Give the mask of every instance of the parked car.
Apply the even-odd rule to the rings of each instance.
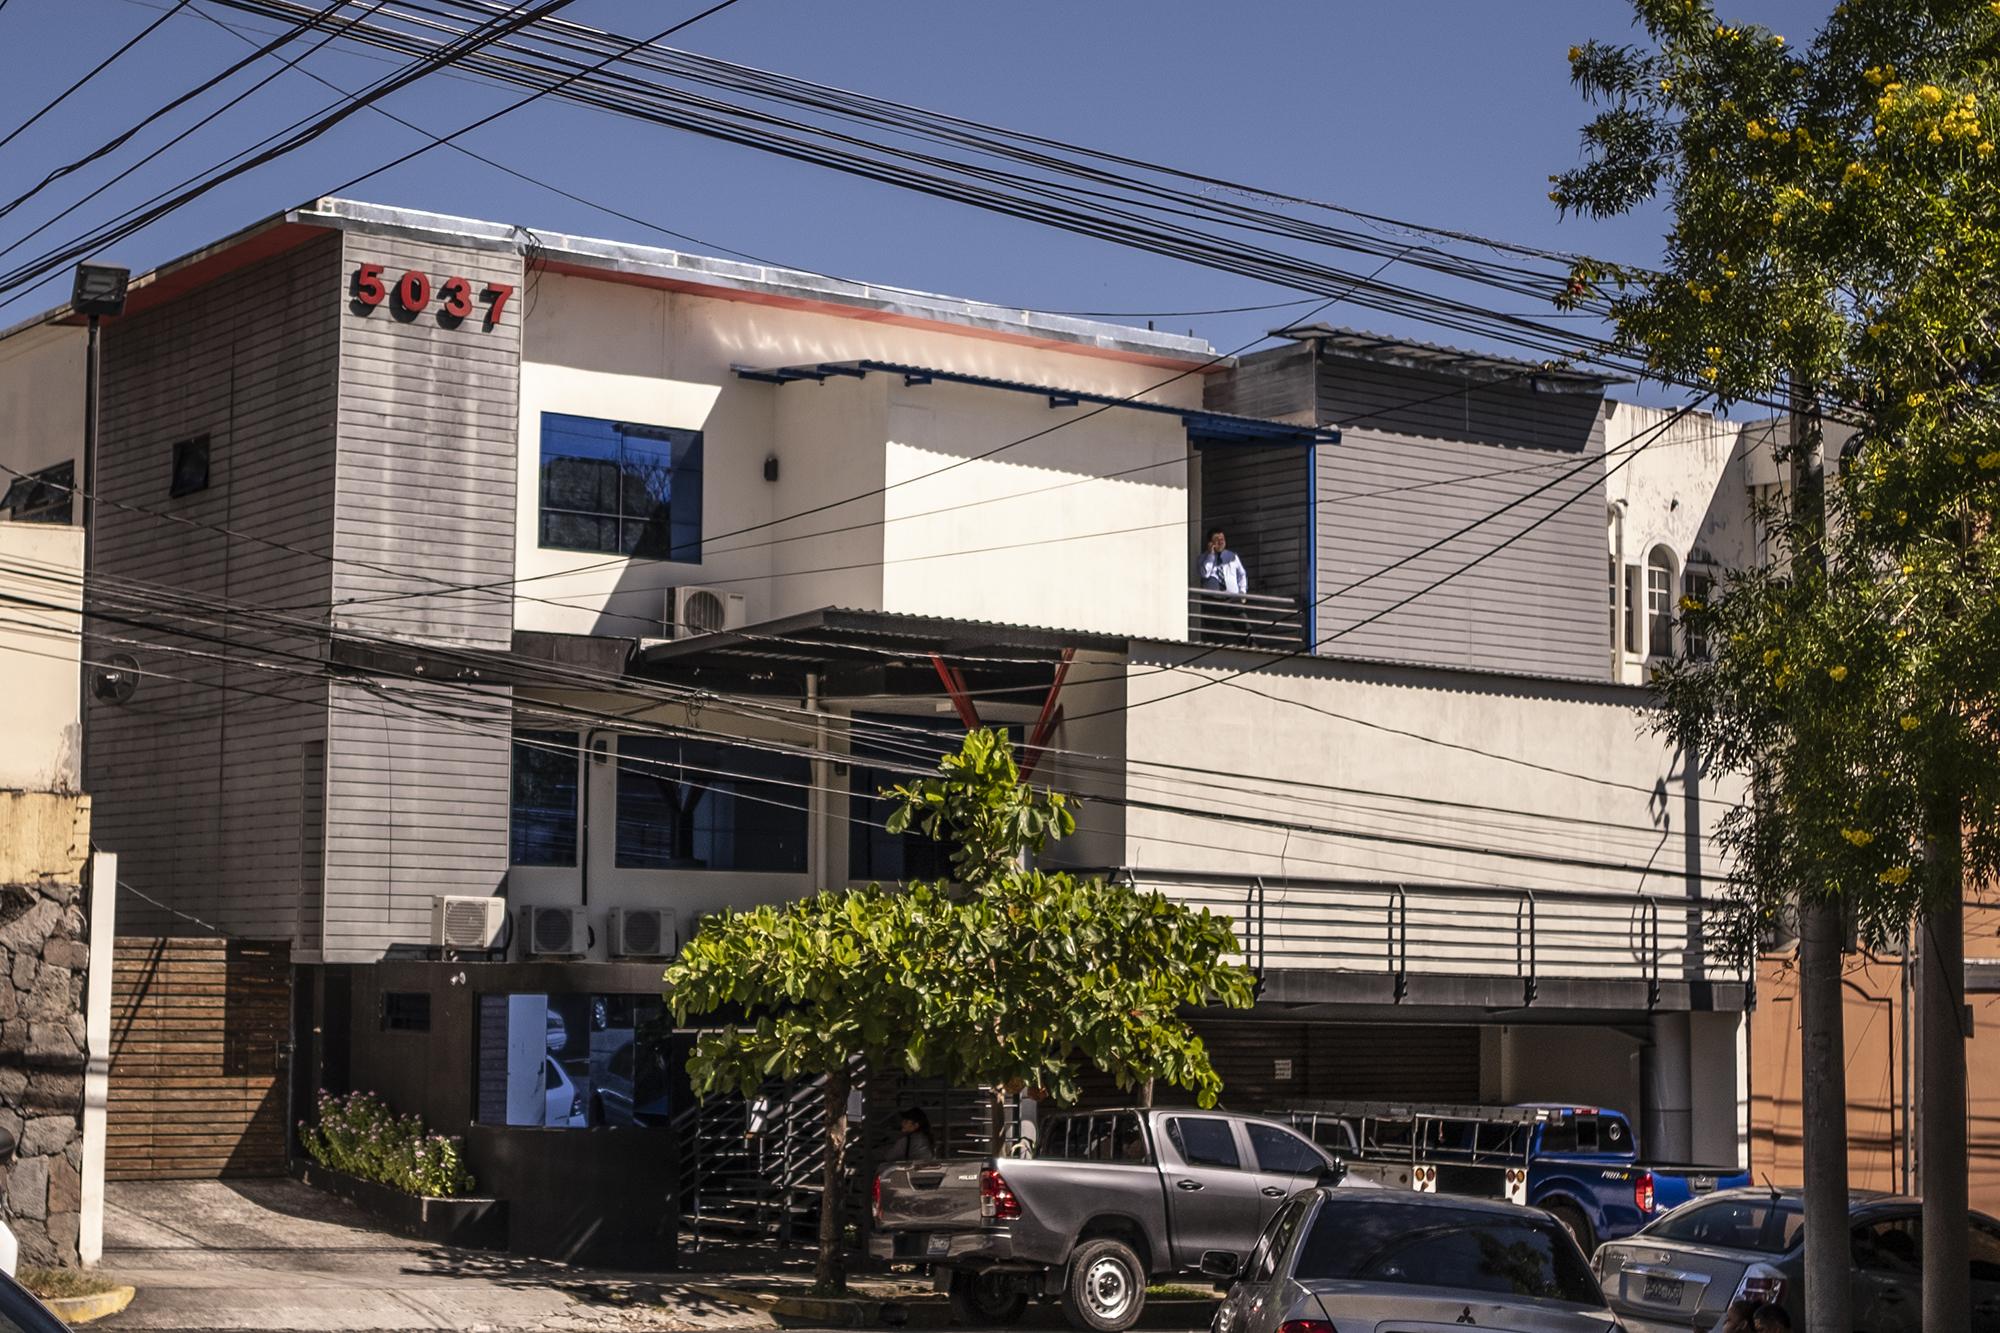
[[[1069,1322],[1088,1333],[1118,1333],[1139,1319],[1148,1278],[1200,1271],[1205,1259],[1219,1254],[1241,1262],[1272,1215],[1298,1190],[1341,1178],[1342,1165],[1291,1129],[1268,1118],[1209,1111],[1152,1109],[1107,1111],[1051,1117],[1041,1128],[1035,1156],[890,1163],[875,1178],[871,1252],[879,1258],[923,1261],[941,1270],[954,1313],[963,1323],[1012,1323],[1035,1295],[1060,1295]]]
[[[1738,1189],[1716,1194],[1662,1217],[1636,1235],[1601,1247],[1594,1263],[1604,1295],[1634,1333],[1714,1328],[1733,1300],[1750,1299],[1783,1305],[1796,1327],[1804,1328],[1803,1197],[1798,1190]],[[1921,1326],[1922,1208],[1916,1199],[1858,1191],[1849,1198],[1853,1327],[1860,1333],[1917,1333]],[[1974,1333],[2000,1333],[2000,1221],[1974,1212],[1971,1222],[1970,1251]]]
[[[68,1333],[69,1326],[15,1279],[11,1270],[0,1276],[0,1328],[7,1333]]]
[[[587,1124],[583,1097],[570,1075],[553,1056],[545,1056],[545,1112],[544,1125],[548,1127],[580,1127]]]
[[[1380,1329],[1443,1329],[1466,1326],[1523,1333],[1610,1333],[1618,1327],[1574,1238],[1547,1213],[1511,1204],[1408,1192],[1316,1189],[1291,1197],[1268,1225],[1213,1320],[1211,1333],[1278,1333],[1285,1329],[1329,1333],[1375,1333]],[[1215,1255],[1204,1267],[1211,1277],[1232,1276],[1226,1256]]]
[[[1587,1254],[1603,1240],[1629,1235],[1654,1218],[1700,1196],[1749,1183],[1748,1173],[1736,1167],[1642,1161],[1634,1128],[1621,1112],[1605,1108],[1560,1104],[1473,1106],[1367,1102],[1319,1102],[1294,1105],[1274,1114],[1347,1161],[1351,1171],[1396,1184],[1381,1171],[1396,1167],[1414,1178],[1406,1182],[1423,1191],[1501,1199],[1546,1209],[1568,1227]]]

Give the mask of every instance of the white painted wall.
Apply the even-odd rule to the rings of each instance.
[[[1176,418],[1114,408],[978,463],[956,464],[974,454],[1085,415],[1089,409],[1050,409],[1043,397],[962,386],[905,387],[893,374],[778,386],[738,379],[729,368],[875,359],[1198,408],[1200,376],[1172,377],[1158,366],[823,313],[545,273],[536,278],[525,322],[517,563],[517,628],[577,633],[654,634],[665,588],[703,584],[743,593],[751,622],[830,605],[1179,637],[1185,631],[1186,485],[1184,431]],[[704,554],[699,565],[541,549],[537,537],[541,413],[563,412],[704,430]],[[778,481],[764,480],[766,458],[778,459]]]
[[[77,461],[77,477],[81,483],[86,332],[82,327],[46,325],[24,330],[0,341],[0,464],[19,471],[34,472],[68,459]],[[0,472],[0,492],[14,479],[12,473]]]
[[[80,791],[79,667],[81,648],[81,585],[83,529],[53,524],[0,522],[0,596],[21,601],[0,600],[0,738],[0,788],[65,792]]]

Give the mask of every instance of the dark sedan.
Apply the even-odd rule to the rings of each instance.
[[[1633,1236],[1600,1246],[1594,1261],[1604,1295],[1633,1333],[1677,1333],[1715,1328],[1732,1301],[1746,1299],[1781,1304],[1796,1327],[1804,1328],[1802,1196],[1798,1190],[1739,1189],[1719,1192],[1670,1212]],[[1858,1191],[1849,1200],[1855,1333],[1918,1333],[1921,1313],[1922,1241],[1918,1200]],[[1977,1212],[1972,1216],[1970,1244],[1974,1333],[2000,1333],[2000,1223]]]

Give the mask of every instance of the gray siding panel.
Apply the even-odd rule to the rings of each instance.
[[[1199,449],[1203,514],[1197,539],[1211,527],[1221,526],[1245,566],[1253,593],[1307,597],[1310,511],[1308,447],[1299,446],[1204,445]]]
[[[262,619],[217,608],[199,620],[170,621],[148,585],[220,603],[290,607],[312,621],[330,598],[336,392],[340,240],[327,234],[105,327],[96,572],[103,596],[129,600],[112,611],[143,623],[95,623],[92,652],[129,651],[147,674],[129,704],[91,704],[90,775],[96,841],[120,854],[120,876],[136,892],[120,903],[121,930],[199,933],[193,917],[240,936],[314,943],[301,933],[315,914],[300,899],[318,877],[309,825],[313,788],[301,770],[326,734],[326,685],[314,678],[321,647],[312,631],[277,632]],[[210,485],[184,497],[168,495],[173,444],[202,434],[210,439]]]
[[[427,274],[434,289],[451,274],[469,278],[476,293],[492,282],[518,288],[498,326],[488,329],[479,312],[455,329],[439,324],[435,293],[429,310],[408,320],[386,304],[364,313],[342,302],[336,543],[343,562],[334,575],[341,623],[365,631],[510,651],[513,638],[512,589],[456,593],[439,585],[504,583],[514,576],[520,322],[528,307],[519,258],[350,232],[343,261],[347,272],[364,262],[383,263],[387,283],[411,268]],[[511,692],[395,681],[388,699],[360,684],[334,685],[326,790],[324,903],[328,957],[362,960],[427,941],[432,898],[440,894],[490,895],[501,891],[507,867]]]

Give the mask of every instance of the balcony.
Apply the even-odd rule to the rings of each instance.
[[[1189,594],[1188,634],[1191,642],[1215,645],[1244,646],[1293,652],[1311,648],[1305,630],[1306,621],[1297,597],[1262,594],[1234,595],[1209,589],[1191,588]]]

